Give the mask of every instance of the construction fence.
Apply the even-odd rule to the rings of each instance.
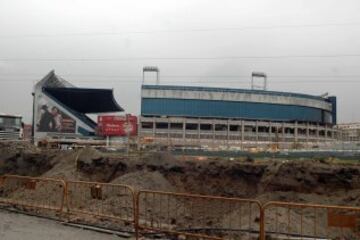
[[[208,239],[244,239],[248,240],[257,239],[263,240],[272,239],[360,239],[360,207],[350,207],[310,204],[279,202],[270,202],[263,204],[256,200],[180,193],[143,190],[136,192],[132,187],[125,185],[93,182],[69,181],[47,178],[39,178],[9,175],[5,175],[0,178],[0,205],[24,209],[28,211],[39,210],[46,212],[55,212],[59,218],[84,215],[94,225],[104,221],[112,222],[130,228],[138,240],[142,236],[150,237]]]

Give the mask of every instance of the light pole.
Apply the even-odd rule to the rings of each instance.
[[[144,66],[143,69],[143,75],[142,84],[144,84],[145,78],[145,72],[156,72],[156,85],[159,85],[160,81],[159,75],[160,71],[158,67],[154,66]]]

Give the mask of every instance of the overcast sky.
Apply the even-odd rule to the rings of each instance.
[[[360,1],[356,0],[213,0],[155,0],[151,1],[91,0],[0,0],[0,112],[23,115],[26,122],[31,122],[32,100],[31,93],[33,84],[52,69],[59,75],[79,87],[100,88],[114,88],[116,100],[130,113],[139,114],[140,108],[140,90],[143,66],[158,66],[161,72],[160,83],[165,84],[217,86],[229,87],[249,88],[251,71],[265,71],[269,77],[269,90],[289,91],[320,95],[327,92],[338,97],[338,118],[340,122],[351,122],[360,121],[360,94]],[[148,75],[145,82],[153,83],[155,77]]]

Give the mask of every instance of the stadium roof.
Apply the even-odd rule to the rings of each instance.
[[[323,100],[327,98],[325,98],[320,96],[316,96],[312,95],[299,93],[285,92],[276,91],[260,90],[245,89],[229,88],[210,87],[188,86],[166,85],[142,85],[142,89],[148,89],[167,90],[171,90],[192,91],[199,91],[220,92],[227,92],[242,93],[246,93],[268,95],[282,96],[295,97],[312,99]]]
[[[114,98],[112,89],[101,89],[79,88],[62,88],[57,87],[53,88],[45,87],[44,90],[45,92],[62,104],[75,111],[79,113],[97,113],[112,112],[116,112],[125,111],[117,103]]]

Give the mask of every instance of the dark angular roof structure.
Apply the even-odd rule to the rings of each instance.
[[[113,89],[102,89],[80,88],[76,87],[56,74],[53,69],[41,80],[36,84],[35,88],[40,88],[49,97],[81,120],[92,128],[96,128],[96,123],[85,114],[114,112],[120,112],[125,110],[116,102],[113,93]]]
[[[117,103],[114,98],[112,89],[100,89],[78,88],[44,88],[44,92],[45,92],[58,101],[69,108],[76,111],[80,113],[93,113],[112,112],[116,112],[125,111]]]

